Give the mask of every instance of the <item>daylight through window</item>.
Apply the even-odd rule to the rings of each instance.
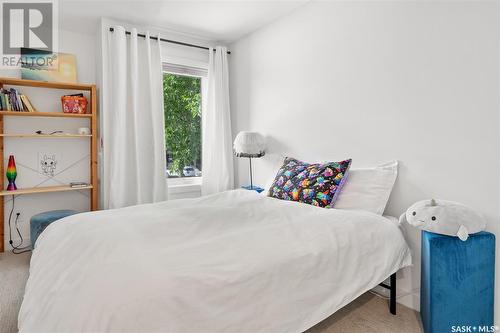
[[[167,172],[170,177],[200,177],[202,168],[201,163],[201,132],[202,78],[203,77],[169,72],[164,72],[163,82],[164,100],[165,130],[165,139],[167,167]]]

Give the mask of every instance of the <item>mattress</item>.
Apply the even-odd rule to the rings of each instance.
[[[30,272],[18,321],[20,332],[222,332],[301,332],[321,321],[401,268],[411,264],[410,251],[397,224],[384,217],[367,212],[320,208],[295,202],[289,202],[263,196],[252,191],[234,190],[206,197],[179,200],[73,215],[51,224],[39,237],[31,259]]]

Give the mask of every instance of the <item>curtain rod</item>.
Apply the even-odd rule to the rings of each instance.
[[[197,45],[183,42],[172,40],[160,38],[159,40],[163,42],[185,46],[190,47],[207,50],[209,50],[209,48],[204,46]],[[139,34],[138,32],[137,36],[145,38],[147,36],[144,34]],[[158,40],[158,37],[152,36],[151,35],[149,39]],[[109,30],[110,32],[114,32],[114,28],[110,26]],[[125,31],[126,36],[131,34],[131,32],[129,31]],[[231,52],[227,50],[227,54],[231,54]]]

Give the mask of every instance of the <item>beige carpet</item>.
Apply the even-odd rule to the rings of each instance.
[[[421,333],[422,329],[418,313],[398,304],[397,309],[398,313],[395,317],[389,313],[387,301],[370,293],[366,293],[322,322],[307,331],[307,333],[399,333]],[[15,255],[3,252],[0,256],[0,333],[10,333],[17,332],[17,316],[22,299],[25,285],[28,275],[30,253]]]
[[[28,274],[30,256],[30,252],[17,255],[5,252],[0,254],[0,332],[3,333],[17,332],[17,316],[21,303]]]
[[[397,307],[397,315],[390,314],[388,310],[388,301],[372,294],[367,292],[328,318],[305,332],[308,333],[391,333],[419,333],[423,332],[419,313],[398,303]]]

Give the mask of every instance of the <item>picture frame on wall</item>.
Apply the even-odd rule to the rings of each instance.
[[[59,53],[27,48],[21,48],[21,75],[22,79],[51,82],[77,83],[77,78],[76,57],[74,54],[64,53]]]

